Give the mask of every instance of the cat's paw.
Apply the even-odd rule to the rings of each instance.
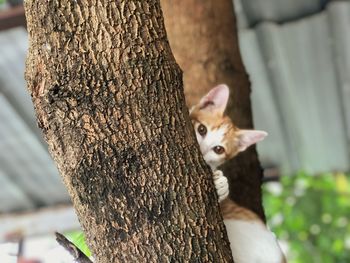
[[[220,202],[227,198],[229,194],[229,186],[227,178],[224,176],[222,171],[221,170],[217,170],[215,171],[214,172],[214,182],[218,196],[219,202]]]

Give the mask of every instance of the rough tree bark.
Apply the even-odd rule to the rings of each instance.
[[[186,98],[188,105],[196,104],[200,97],[207,93],[209,89],[218,84],[225,83],[231,87],[231,95],[227,113],[240,128],[253,128],[250,98],[250,83],[240,55],[235,17],[232,0],[203,1],[199,0],[179,0],[175,1],[161,0],[170,44],[175,58],[184,72],[184,82]],[[265,219],[261,199],[261,184],[262,172],[255,148],[253,147],[238,156],[224,167],[224,174],[229,177],[231,198],[240,204],[251,209]]]
[[[27,61],[26,77],[37,115],[38,123],[42,130],[48,146],[70,195],[91,249],[97,262],[232,262],[231,253],[219,210],[210,172],[199,152],[185,103],[182,85],[182,73],[172,55],[166,36],[159,0],[82,1],[78,0],[44,1],[26,0],[25,4],[30,40],[30,46]]]

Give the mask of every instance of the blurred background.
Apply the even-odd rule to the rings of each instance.
[[[277,235],[288,255],[289,262],[341,263],[350,262],[350,186],[348,173],[350,164],[349,151],[350,125],[350,1],[302,0],[235,0],[241,50],[244,62],[252,83],[252,98],[255,127],[269,132],[269,138],[258,145],[259,156],[266,171],[264,187],[264,204],[270,227]],[[27,92],[24,79],[25,57],[28,44],[22,1],[10,1],[0,0],[0,263],[17,262],[17,254],[44,262],[72,262],[57,246],[52,233],[56,231],[66,233],[75,240],[79,239],[79,226],[65,189],[37,128],[31,100]]]

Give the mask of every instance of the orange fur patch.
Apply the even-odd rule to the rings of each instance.
[[[232,199],[227,198],[227,199],[221,202],[220,205],[221,212],[224,219],[228,219],[247,220],[255,220],[260,222],[263,224],[261,220],[255,213],[248,209],[238,205],[238,204],[231,200]]]

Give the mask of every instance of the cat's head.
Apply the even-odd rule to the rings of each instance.
[[[191,108],[190,112],[190,116],[196,133],[196,137],[205,160],[210,167],[214,170],[221,164],[237,155],[238,153],[243,151],[253,144],[263,140],[267,135],[267,133],[263,131],[238,129],[233,123],[229,117],[224,115],[229,96],[229,89],[226,85],[222,84],[215,87],[206,95],[201,99],[199,103]]]

